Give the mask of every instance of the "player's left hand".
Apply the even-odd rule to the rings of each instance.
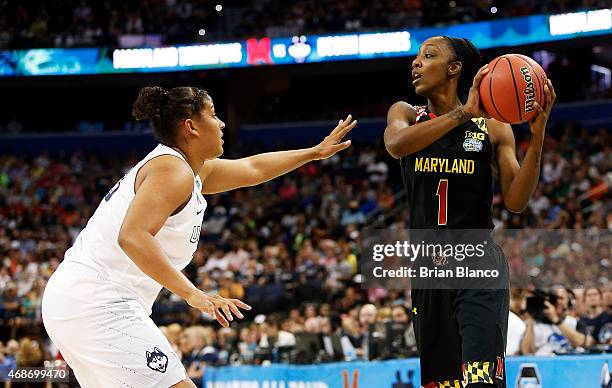
[[[356,120],[352,120],[352,115],[349,114],[345,120],[340,120],[337,126],[332,131],[321,143],[314,147],[315,155],[315,160],[326,159],[347,148],[351,145],[351,141],[349,140],[342,142],[342,139],[356,126],[357,122]]]
[[[543,107],[536,102],[534,104],[538,112],[538,114],[529,122],[530,130],[533,135],[537,135],[544,136],[544,134],[548,118],[554,104],[556,98],[556,94],[554,88],[549,78],[544,86],[545,100],[545,106]]]
[[[208,294],[209,300],[214,306],[214,308],[211,315],[224,327],[230,326],[228,320],[232,322],[233,318],[232,313],[236,315],[238,318],[242,319],[244,315],[240,312],[239,308],[247,310],[251,310],[251,307],[245,303],[237,299],[224,298],[220,296]]]
[[[251,307],[245,303],[237,299],[224,298],[220,296],[206,293],[200,290],[196,290],[186,298],[186,301],[189,305],[202,311],[212,316],[224,327],[229,327],[229,321],[233,320],[232,312],[239,318],[243,318],[243,314],[240,312],[239,308],[246,310],[251,310]]]

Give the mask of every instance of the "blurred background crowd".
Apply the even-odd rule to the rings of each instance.
[[[345,360],[371,360],[416,356],[410,293],[405,289],[366,287],[359,271],[364,227],[411,228],[397,161],[389,157],[381,142],[354,142],[351,148],[328,160],[307,164],[294,172],[260,186],[209,196],[199,247],[185,273],[199,288],[248,302],[254,313],[224,329],[165,290],[155,303],[152,316],[177,351],[194,381],[206,373],[206,365],[264,364],[271,362],[312,363]],[[507,354],[542,355],[609,351],[612,339],[611,230],[612,136],[606,119],[582,117],[582,112],[571,119],[549,123],[542,157],[540,183],[526,210],[519,215],[506,211],[498,188],[493,197],[493,220],[496,230],[504,231],[501,243],[509,261],[513,285]],[[166,87],[189,84],[209,88],[226,127],[227,148],[224,157],[235,158],[270,150],[269,146],[246,142],[238,135],[273,128],[308,132],[307,125],[352,114],[361,121],[353,136],[366,124],[383,127],[388,107],[397,100],[422,103],[410,87],[410,57],[384,60],[245,69],[99,77],[40,77],[36,80],[8,79],[1,85],[4,109],[0,115],[0,134],[8,139],[34,142],[63,135],[22,135],[26,132],[150,132],[149,124],[130,121],[130,107],[139,88],[148,83]],[[151,45],[222,41],[255,37],[411,28],[609,6],[604,0],[494,1],[490,0],[402,1],[239,0],[226,3],[198,0],[94,1],[88,0],[0,1],[0,49],[22,48]],[[47,338],[40,317],[41,296],[48,279],[105,194],[144,155],[141,150],[126,154],[85,151],[67,152],[0,152],[0,375],[17,365],[35,366],[60,356]],[[609,76],[601,81],[591,67],[610,60],[604,43],[562,41],[540,47],[512,47],[540,62],[555,85],[559,103],[572,102],[587,110],[592,99],[612,98]],[[515,127],[517,158],[522,161],[529,143],[529,129]],[[485,61],[510,50],[504,47],[483,51]],[[554,242],[537,239],[534,230],[544,231]],[[281,135],[275,148],[288,149]]]
[[[247,322],[223,329],[164,290],[154,306],[153,318],[176,347],[193,377],[205,372],[203,365],[278,362],[306,363],[358,359],[380,359],[413,356],[416,351],[411,324],[411,304],[409,291],[363,287],[358,270],[363,226],[377,224],[392,228],[410,228],[410,219],[404,205],[398,163],[388,157],[382,145],[357,144],[345,152],[323,162],[311,163],[284,177],[262,185],[209,197],[200,246],[185,273],[199,287],[226,297],[239,298],[252,305],[257,315],[248,316]],[[608,241],[612,224],[609,187],[612,167],[610,132],[603,130],[594,134],[577,127],[552,125],[547,134],[540,186],[524,214],[512,214],[504,209],[499,191],[494,196],[493,216],[496,229],[518,229],[526,227],[561,232],[570,230],[579,236],[556,245],[525,242],[527,237],[510,239],[504,247],[512,269],[513,283],[525,288],[514,290],[516,326],[525,333],[532,319],[546,320],[525,302],[528,295],[562,305],[553,321],[570,316],[574,319],[569,341],[554,324],[548,329],[559,331],[554,344],[547,344],[550,336],[536,335],[535,344],[519,344],[511,354],[549,354],[555,352],[570,352],[612,342],[612,293],[609,282],[612,260]],[[54,357],[54,349],[45,337],[40,318],[41,295],[46,282],[104,194],[141,157],[135,153],[124,159],[77,152],[53,157],[43,152],[35,157],[0,155],[0,339],[6,343],[3,366],[13,363],[20,347],[15,339],[35,337],[40,350]],[[573,290],[564,299],[534,294],[536,288],[561,283]],[[526,150],[527,138],[516,139],[519,161]],[[234,154],[244,152],[236,147]]]
[[[360,30],[410,28],[443,24],[451,24],[545,13],[562,13],[587,8],[605,8],[610,4],[605,0],[553,0],[545,1],[523,0],[518,1],[500,0],[458,0],[429,2],[418,0],[387,1],[341,0],[328,1],[316,0],[285,1],[279,0],[240,0],[227,3],[201,0],[157,0],[135,1],[108,0],[100,1],[84,0],[18,1],[0,1],[0,49],[47,47],[120,46],[130,43],[130,36],[148,36],[148,42],[154,45],[188,43],[213,39],[222,40],[267,36],[271,37],[301,34],[319,34]]]

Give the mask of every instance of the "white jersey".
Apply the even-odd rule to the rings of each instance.
[[[163,155],[173,155],[185,161],[184,157],[174,149],[160,144],[126,174],[106,195],[85,227],[77,237],[73,245],[65,254],[65,261],[82,263],[97,270],[103,277],[116,284],[119,291],[124,298],[135,298],[150,315],[152,306],[162,286],[139,269],[136,265],[124,252],[118,244],[118,235],[128,208],[135,196],[135,179],[140,168],[151,159]],[[200,234],[206,202],[201,193],[202,184],[199,176],[195,175],[193,193],[187,205],[176,214],[169,217],[155,237],[174,266],[181,271],[191,260],[196,250]]]

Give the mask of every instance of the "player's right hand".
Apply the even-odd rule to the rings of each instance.
[[[490,118],[488,114],[484,109],[480,103],[479,88],[481,81],[485,74],[489,73],[488,63],[480,68],[474,78],[473,83],[469,91],[468,97],[466,102],[462,108],[466,115],[470,118],[477,118],[481,117]]]
[[[243,314],[240,312],[239,308],[246,310],[251,310],[251,307],[245,303],[237,299],[224,298],[217,295],[208,294],[200,290],[198,290],[186,298],[186,302],[191,306],[214,317],[223,327],[229,327],[229,321],[233,321],[233,313],[239,318],[243,318]]]

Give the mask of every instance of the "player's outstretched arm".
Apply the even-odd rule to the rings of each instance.
[[[478,89],[482,78],[488,71],[488,65],[484,65],[478,72],[474,78],[466,103],[449,112],[434,119],[415,124],[416,120],[416,112],[414,107],[404,102],[397,102],[389,109],[387,117],[387,126],[384,133],[384,141],[386,149],[392,157],[399,158],[419,151],[427,147],[457,126],[475,117],[486,117],[486,113],[481,108]]]
[[[227,320],[233,320],[232,313],[241,318],[241,314],[237,307],[251,309],[247,305],[239,301],[226,299],[207,294],[197,288],[177,269],[173,266],[160,244],[154,237],[172,214],[190,199],[194,182],[192,172],[184,162],[173,156],[161,156],[146,163],[139,172],[135,188],[136,194],[128,209],[118,236],[118,243],[131,260],[146,274],[163,286],[187,301],[191,306],[199,309],[213,316],[224,326],[228,325]]]
[[[486,122],[491,134],[495,137],[497,163],[499,168],[500,184],[505,205],[508,210],[517,213],[524,211],[539,181],[541,156],[547,120],[556,96],[550,79],[544,87],[546,98],[546,107],[543,108],[536,104],[539,114],[529,123],[532,134],[524,160],[521,166],[516,159],[514,135],[510,126],[491,119]]]
[[[351,143],[350,139],[343,142],[343,138],[357,125],[357,120],[353,120],[349,114],[345,120],[340,120],[338,124],[324,140],[316,146],[304,149],[264,153],[236,160],[216,159],[205,162],[199,174],[203,182],[203,194],[210,194],[223,192],[238,188],[256,185],[270,180],[287,173],[311,161],[328,158],[349,147]]]

